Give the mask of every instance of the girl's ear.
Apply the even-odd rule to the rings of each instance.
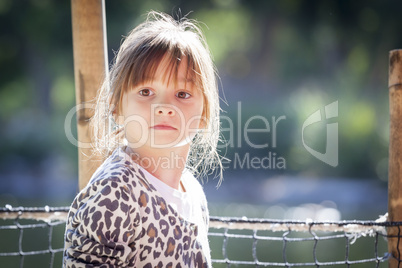
[[[120,115],[120,111],[119,111],[120,109],[119,108],[115,106],[112,111],[111,113],[112,115],[113,120],[114,120],[117,125],[124,125],[124,116]]]
[[[117,112],[114,112],[113,115],[113,117],[116,123],[119,125],[123,126],[124,124],[124,116]]]
[[[117,124],[123,126],[124,126],[124,120],[125,122],[124,117],[123,115],[118,115],[114,118],[117,118],[116,121]]]
[[[204,98],[204,102],[202,114],[200,119],[199,128],[200,129],[206,129],[208,125],[208,121],[207,117],[209,113],[208,111],[209,111],[207,106],[205,104],[205,100]]]
[[[204,111],[200,119],[199,125],[199,129],[206,129],[207,125],[207,122]]]

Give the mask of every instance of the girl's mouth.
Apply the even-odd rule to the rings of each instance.
[[[177,129],[167,124],[158,124],[153,126],[150,128],[157,130],[177,130]]]

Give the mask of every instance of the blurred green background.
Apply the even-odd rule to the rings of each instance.
[[[216,180],[211,180],[205,185],[211,208],[211,214],[238,216],[246,215],[264,217],[296,217],[295,207],[310,207],[301,216],[319,211],[312,204],[341,211],[354,208],[346,213],[352,218],[376,218],[379,213],[386,213],[389,125],[388,86],[388,54],[390,50],[400,48],[402,43],[402,19],[400,13],[402,1],[372,1],[298,0],[265,1],[261,0],[155,1],[117,1],[106,1],[107,28],[110,62],[118,48],[122,38],[131,29],[144,20],[144,13],[152,9],[175,15],[181,14],[200,21],[215,60],[221,80],[222,114],[233,120],[233,136],[223,133],[229,145],[221,144],[221,152],[233,162],[225,162],[226,170],[222,186],[216,190]],[[1,0],[0,6],[0,205],[69,205],[77,191],[77,148],[70,144],[65,135],[64,123],[67,112],[75,105],[70,1],[41,0],[19,1]],[[316,159],[303,146],[301,132],[303,123],[310,114],[335,101],[339,103],[339,117],[312,125],[305,133],[305,143],[316,151],[325,152],[326,123],[339,123],[339,166],[333,167]],[[245,122],[254,115],[264,117],[271,123],[273,118],[286,117],[278,123],[276,131],[276,146],[272,144],[273,133],[250,133],[249,137],[255,145],[268,143],[268,148],[254,149],[245,142],[244,135],[238,136],[238,128],[242,134]],[[270,154],[285,162],[283,168],[234,168],[234,159],[248,156],[262,159]],[[255,120],[248,127],[258,129],[265,128],[261,120]],[[229,128],[228,120],[222,120],[222,128]]]
[[[106,7],[109,60],[111,61],[124,35],[145,18],[143,14],[152,9],[175,15],[181,14],[200,21],[221,77],[222,116],[229,119],[222,120],[223,129],[233,127],[233,132],[223,131],[226,142],[220,145],[222,154],[233,161],[225,161],[224,181],[220,188],[216,188],[217,181],[211,179],[204,185],[211,215],[324,220],[357,219],[375,219],[387,210],[388,151],[389,135],[388,74],[388,52],[402,47],[402,2],[365,0],[346,1],[324,0],[216,0],[200,1],[180,0],[116,1],[106,0]],[[70,1],[30,0],[20,1],[0,0],[0,206],[7,204],[14,206],[68,206],[77,192],[78,184],[77,149],[66,138],[64,124],[67,113],[75,105]],[[317,123],[306,129],[304,142],[316,151],[325,153],[326,123],[338,123],[339,151],[339,164],[335,168],[313,157],[303,146],[302,127],[305,120],[316,111],[338,100],[339,117]],[[247,120],[255,116],[267,119],[272,130],[268,133],[248,133],[252,144],[268,144],[267,148],[257,149],[247,143],[243,132]],[[258,160],[271,155],[271,168],[239,167],[237,159],[244,160],[247,155]],[[337,246],[323,246],[319,248],[342,259],[344,255],[344,241],[333,241]],[[372,258],[373,245],[358,246],[359,258]],[[229,253],[244,260],[249,259],[248,251],[242,245]],[[36,232],[26,238],[28,242],[22,249],[30,249],[43,235]],[[213,258],[221,258],[221,241],[212,241]],[[250,122],[249,128],[262,129],[266,127],[261,119]],[[295,260],[301,261],[312,251],[304,252],[301,244]],[[17,235],[8,231],[5,241],[12,240],[17,248]],[[55,231],[58,246],[62,246],[62,228]],[[262,249],[279,250],[283,245],[269,246]],[[272,121],[282,117],[274,132]],[[20,259],[16,258],[9,266],[18,265]],[[14,250],[6,246],[2,252]],[[383,244],[380,254],[387,249]],[[273,161],[284,163],[279,167]],[[56,264],[61,262],[59,253]],[[50,261],[43,259],[44,265]]]

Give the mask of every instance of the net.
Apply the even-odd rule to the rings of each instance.
[[[358,221],[318,222],[309,220],[303,221],[291,221],[260,219],[211,217],[209,235],[213,266],[218,267],[361,267],[387,267],[387,262],[391,256],[388,252],[387,241],[389,228],[395,228],[399,244],[402,223],[398,222],[376,221]],[[68,207],[56,207],[28,208],[7,206],[0,209],[0,263],[6,267],[60,267],[62,260],[64,230]]]
[[[68,207],[56,208],[58,207],[27,208],[6,206],[0,209],[0,261],[1,267],[60,267],[62,262],[62,255],[64,239],[63,238]]]
[[[234,265],[238,267],[359,267],[387,267],[387,262],[390,257],[387,245],[387,228],[400,228],[401,224],[396,223],[373,221],[352,221],[330,222],[300,221],[287,221],[260,219],[234,218],[228,218],[212,217],[209,235],[212,246],[219,244],[221,249],[212,248],[214,267],[230,267]]]

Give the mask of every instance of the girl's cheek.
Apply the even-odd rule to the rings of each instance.
[[[148,131],[147,123],[142,121],[143,120],[133,120],[127,121],[126,119],[125,132],[125,136],[131,147],[135,148],[139,148],[147,142],[149,134]]]
[[[192,117],[187,120],[186,122],[187,128],[190,132],[192,131],[196,131],[200,129],[204,128],[204,120],[202,120],[201,116],[197,115],[197,116]]]

